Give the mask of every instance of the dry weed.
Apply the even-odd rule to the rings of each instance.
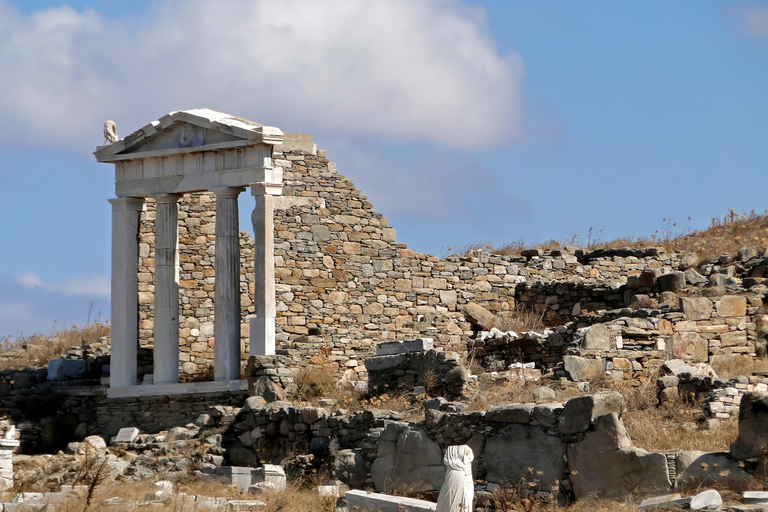
[[[711,365],[719,377],[724,378],[731,378],[736,376],[751,375],[755,374],[768,373],[768,359],[745,356],[738,360],[716,361]]]
[[[469,396],[470,402],[467,410],[471,411],[486,410],[494,406],[503,404],[533,402],[533,390],[540,386],[540,383],[521,379],[515,379],[513,380],[501,380],[497,381],[487,380],[481,380]]]
[[[518,332],[539,331],[546,328],[545,318],[544,313],[539,313],[532,311],[524,306],[517,306],[514,311],[505,311],[496,316],[493,326],[503,332],[512,331]]]
[[[79,327],[75,325],[68,329],[57,330],[48,335],[36,334],[29,336],[21,336],[12,341],[10,339],[0,340],[0,369],[19,369],[27,367],[38,368],[46,367],[49,360],[63,357],[72,348],[86,345],[96,342],[99,338],[109,335],[110,330],[109,326],[98,322],[89,324],[84,327]]]
[[[294,377],[294,381],[297,388],[297,394],[298,398],[305,400],[328,396],[332,392],[337,381],[333,374],[329,373],[318,367],[314,366],[307,366],[299,370]]]

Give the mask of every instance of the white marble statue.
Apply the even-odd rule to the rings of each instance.
[[[105,146],[113,143],[117,141],[118,137],[116,128],[116,124],[111,120],[109,120],[104,123],[104,144]]]
[[[474,494],[474,487],[471,464],[474,458],[472,449],[466,445],[457,445],[447,447],[443,461],[445,466],[447,466],[445,479],[440,491],[435,512],[471,512]]]

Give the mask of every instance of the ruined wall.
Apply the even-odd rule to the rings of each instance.
[[[348,178],[338,173],[322,151],[305,142],[275,147],[272,163],[284,170],[284,195],[277,200],[274,222],[278,354],[290,356],[300,365],[315,364],[332,373],[365,372],[362,361],[379,341],[431,337],[437,348],[463,352],[478,329],[464,313],[468,304],[476,303],[495,315],[521,307],[564,323],[595,311],[621,309],[639,300],[659,298],[663,291],[674,293],[691,280],[707,279],[692,271],[696,255],[665,252],[658,248],[605,250],[588,253],[568,247],[555,251],[530,250],[517,257],[493,255],[483,251],[441,259],[409,250],[395,239],[395,232]],[[212,362],[215,216],[213,194],[205,193],[184,197],[179,210],[181,313],[180,320],[181,370],[183,378],[198,378]],[[142,345],[151,345],[153,248],[153,206],[151,202],[142,218],[140,275],[140,333]],[[241,238],[242,344],[244,362],[247,357],[248,315],[253,314],[253,241],[244,233]],[[711,261],[699,270],[727,280],[744,262]],[[565,348],[556,348],[540,356],[553,364],[565,354]],[[761,265],[739,270],[754,274],[766,265]],[[527,352],[537,352],[533,344],[521,348]]]

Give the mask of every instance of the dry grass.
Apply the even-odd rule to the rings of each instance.
[[[736,254],[740,248],[754,246],[760,248],[768,247],[768,211],[763,214],[757,214],[753,211],[749,213],[738,214],[732,209],[723,219],[713,218],[708,229],[671,237],[667,240],[662,240],[664,247],[668,250],[678,250],[688,252],[694,252],[702,258],[716,257],[725,253]]]
[[[310,401],[317,398],[324,397],[328,397],[334,390],[337,379],[334,375],[316,366],[307,366],[297,371],[294,377],[294,381],[297,388],[297,395],[299,399]]]
[[[713,218],[708,228],[700,231],[692,231],[689,225],[691,219],[683,226],[668,218],[663,218],[661,228],[647,237],[621,238],[609,241],[602,240],[602,230],[589,229],[586,240],[581,240],[577,234],[563,241],[553,240],[529,243],[524,240],[514,241],[502,246],[494,247],[485,243],[477,243],[453,250],[449,248],[449,254],[468,256],[475,250],[486,250],[494,254],[509,256],[518,256],[525,250],[533,249],[548,250],[556,250],[568,245],[587,250],[622,248],[640,249],[653,246],[660,246],[669,251],[694,252],[701,258],[717,257],[724,253],[735,254],[740,248],[754,246],[760,248],[768,247],[768,210],[763,215],[754,212],[739,214],[731,210],[722,218]]]
[[[499,381],[481,380],[476,387],[471,388],[469,396],[470,400],[468,408],[469,411],[487,410],[491,407],[503,404],[533,402],[533,390],[542,385],[538,382],[529,381],[519,379],[508,381]]]
[[[65,355],[70,349],[96,342],[99,338],[109,335],[110,329],[108,325],[96,322],[83,327],[75,325],[68,329],[57,330],[48,335],[37,334],[18,337],[13,341],[8,338],[1,340],[0,347],[0,369],[18,369],[26,367],[39,368],[46,366],[49,360],[59,358]]]
[[[504,332],[509,331],[521,332],[532,331],[540,331],[547,327],[544,314],[532,311],[523,306],[517,306],[514,311],[506,311],[497,315],[492,326]]]
[[[768,373],[768,359],[756,358],[748,356],[744,356],[736,360],[721,361],[712,363],[712,367],[720,378],[731,378],[736,376],[751,375],[758,373]]]

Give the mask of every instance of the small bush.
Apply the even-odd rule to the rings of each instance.
[[[294,377],[294,381],[297,388],[297,395],[300,399],[309,400],[315,398],[327,396],[333,390],[336,379],[333,374],[329,373],[318,367],[310,365],[299,370]]]

